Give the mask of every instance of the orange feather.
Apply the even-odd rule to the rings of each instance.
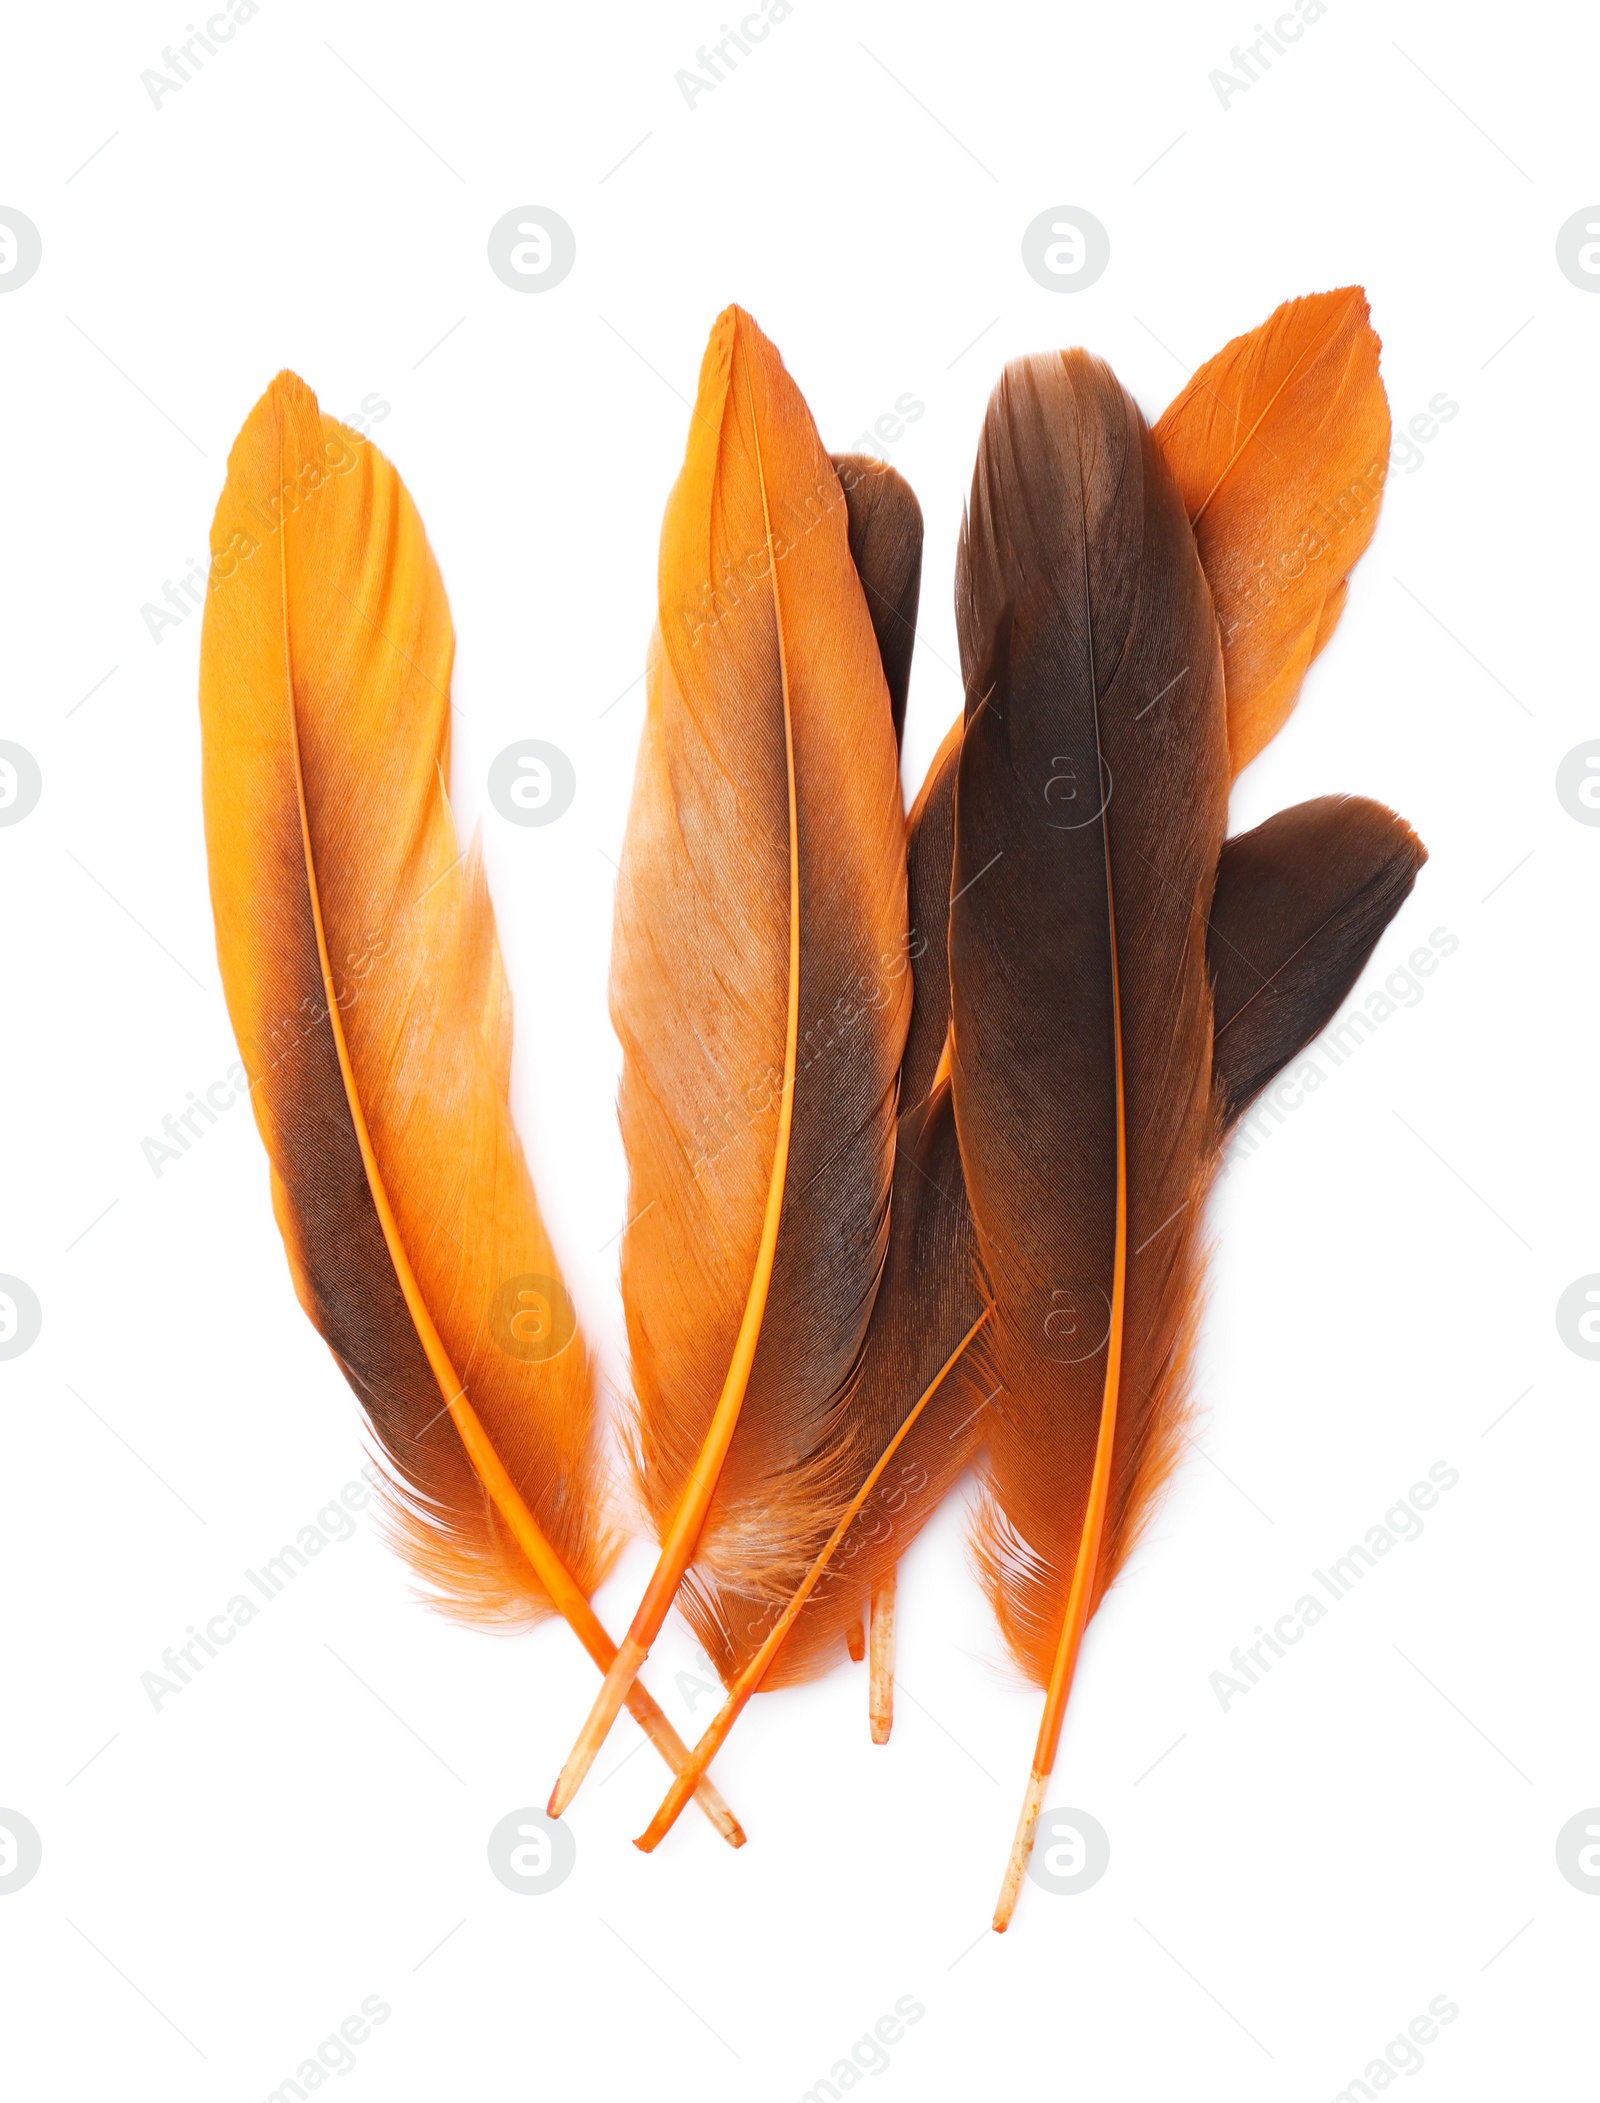
[[[328,416],[294,375],[281,374],[235,441],[214,525],[200,682],[205,820],[219,964],[272,1172],[273,1204],[300,1299],[361,1401],[383,1457],[392,1532],[444,1611],[495,1628],[561,1611],[604,1671],[615,1653],[586,1599],[612,1556],[591,1372],[507,1107],[512,1015],[480,856],[461,854],[446,796],[453,634],[442,582],[414,506],[390,463]],[[674,1766],[686,1753],[647,1696],[638,1718]],[[730,1839],[739,1831],[714,1793],[703,1801]]]
[[[1358,286],[1286,301],[1259,327],[1235,339],[1198,369],[1155,426],[1154,434],[1189,513],[1222,631],[1231,769],[1236,776],[1276,735],[1295,706],[1307,669],[1329,640],[1343,609],[1351,571],[1373,537],[1387,472],[1392,427],[1367,300]]]
[[[905,961],[905,834],[891,703],[871,617],[851,555],[846,497],[800,393],[754,321],[734,307],[718,319],[705,355],[685,460],[664,519],[648,706],[617,899],[611,1010],[625,1052],[620,1114],[632,1178],[622,1268],[637,1401],[638,1486],[663,1544],[659,1564],[613,1671],[550,1800],[557,1813],[570,1800],[608,1727],[618,1689],[652,1643],[692,1562],[685,1610],[724,1671],[751,1654],[828,1533],[850,1446],[845,1394],[871,1310],[886,1245],[897,1076],[911,998]]]

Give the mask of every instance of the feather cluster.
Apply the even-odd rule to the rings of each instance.
[[[630,1190],[621,1266],[634,1390],[622,1437],[633,1496],[615,1490],[586,1353],[507,1107],[512,1012],[478,845],[461,853],[447,799],[452,626],[436,562],[396,471],[281,374],[240,432],[214,526],[201,681],[205,810],[218,950],[296,1292],[359,1399],[386,1478],[395,1540],[444,1610],[487,1628],[564,1617],[603,1679],[550,1803],[560,1815],[625,1703],[673,1772],[642,1847],[654,1847],[692,1795],[733,1845],[744,1838],[705,1770],[752,1694],[871,1650],[872,1736],[890,1734],[896,1565],[943,1499],[975,1464],[974,1559],[1008,1649],[1046,1701],[995,1927],[1010,1922],[1088,1620],[1137,1540],[1180,1446],[1200,1304],[1206,1195],[1232,1124],[1343,1002],[1425,857],[1404,821],[1359,797],[1323,796],[1226,840],[1229,783],[1281,728],[1338,619],[1380,505],[1390,425],[1365,298],[1354,288],[1292,301],[1203,366],[1152,429],[1107,365],[1079,350],[1022,359],[1001,376],[982,427],[954,582],[965,702],[906,818],[899,765],[921,580],[922,514],[903,478],[876,460],[830,454],[775,348],[737,307],[715,324],[662,540],[646,714],[617,893],[611,988]],[[726,1681],[724,1708],[690,1751],[646,1692],[639,1671],[676,1604]],[[590,1605],[633,1510],[661,1543],[656,1569],[620,1645]]]

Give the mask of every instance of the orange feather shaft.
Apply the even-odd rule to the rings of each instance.
[[[989,1309],[985,1308],[908,1414],[847,1507],[826,1544],[762,1644],[730,1688],[725,1703],[690,1754],[647,1829],[634,1843],[644,1852],[653,1851],[673,1825],[688,1798],[696,1773],[703,1771],[724,1742],[741,1712],[760,1685],[792,1626],[896,1454],[946,1378],[988,1319]]]
[[[892,1731],[897,1587],[897,1566],[892,1566],[873,1588],[871,1598],[871,1656],[869,1694],[869,1722],[872,1743],[887,1744]]]

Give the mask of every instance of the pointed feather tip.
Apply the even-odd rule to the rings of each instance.
[[[307,434],[312,453],[322,448],[333,430],[352,446],[371,445],[375,454],[379,450],[372,441],[351,429],[340,419],[323,411],[315,390],[292,369],[284,367],[273,377],[244,419],[228,453],[227,477],[248,479],[256,460],[254,449],[268,432],[298,424]]]
[[[1294,296],[1279,303],[1262,322],[1231,337],[1213,356],[1203,362],[1163,415],[1163,426],[1179,403],[1194,403],[1206,394],[1200,382],[1215,368],[1224,366],[1247,345],[1254,345],[1258,355],[1262,346],[1304,321],[1321,320],[1332,335],[1347,327],[1356,337],[1370,339],[1374,356],[1381,360],[1382,339],[1372,325],[1370,301],[1363,285],[1353,284]]]
[[[1364,286],[1353,284],[1335,288],[1326,293],[1307,295],[1309,300],[1326,302],[1329,313],[1339,312],[1342,318],[1347,318],[1355,329],[1371,339],[1374,352],[1381,359],[1382,337],[1372,324],[1370,300]]]
[[[222,514],[229,488],[260,498],[269,491],[275,497],[284,485],[285,433],[295,432],[298,440],[286,449],[295,456],[286,472],[300,475],[311,464],[337,465],[339,456],[327,450],[333,431],[350,447],[368,443],[333,417],[323,414],[315,391],[290,368],[280,369],[250,409],[229,449],[224,489],[212,527],[214,555],[221,551],[214,536],[223,531]]]
[[[696,397],[691,412],[682,483],[690,492],[701,479],[714,474],[722,445],[724,417],[736,353],[743,333],[751,330],[758,341],[765,342],[750,316],[740,307],[730,304],[716,317],[708,336],[697,379]],[[689,498],[692,510],[698,511],[706,501],[703,496]],[[664,522],[662,551],[665,556],[667,527]]]
[[[234,458],[248,439],[252,439],[274,412],[282,412],[288,418],[303,416],[320,419],[320,406],[314,390],[291,369],[283,368],[274,377],[255,402],[242,423],[229,454],[228,468],[230,475],[234,470]]]
[[[1302,316],[1323,318],[1332,328],[1349,326],[1356,334],[1371,337],[1375,353],[1381,353],[1382,339],[1372,325],[1370,301],[1363,285],[1352,284],[1292,297],[1279,305],[1261,326],[1264,331],[1281,322],[1286,324]],[[1259,332],[1249,329],[1232,341],[1239,342]]]
[[[701,387],[704,391],[709,380],[714,391],[725,385],[736,356],[770,378],[777,378],[800,394],[776,344],[750,312],[736,303],[729,303],[716,318],[711,330],[701,368]]]
[[[749,312],[735,303],[730,303],[717,316],[710,330],[702,363],[700,386],[704,392],[709,378],[717,385],[724,383],[736,350],[742,345],[746,353],[758,346],[771,347],[769,340]]]
[[[1325,293],[1307,295],[1308,299],[1326,301],[1331,308],[1336,305],[1342,306],[1357,314],[1362,322],[1370,323],[1371,308],[1368,293],[1360,283],[1332,288]]]

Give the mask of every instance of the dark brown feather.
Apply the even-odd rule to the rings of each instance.
[[[907,482],[892,467],[868,455],[846,454],[831,456],[847,505],[849,551],[861,582],[878,647],[889,694],[897,746],[903,734],[919,600],[924,524],[918,500]]]
[[[956,602],[970,717],[958,767],[951,945],[954,1105],[980,1254],[997,1305],[987,1350],[1006,1391],[990,1413],[988,1503],[978,1547],[1002,1627],[1020,1662],[1044,1684],[1053,1672],[1109,1375],[1117,1408],[1114,1468],[1094,1591],[1102,1590],[1131,1539],[1144,1488],[1161,1462],[1182,1402],[1184,1348],[1198,1283],[1197,1215],[1211,1164],[1210,999],[1203,938],[1224,819],[1227,770],[1220,653],[1214,612],[1177,489],[1134,403],[1099,361],[1074,352],[1009,367],[988,408],[959,565]],[[1126,1310],[1115,1307],[1118,1238],[1127,1248]]]
[[[951,878],[954,856],[954,794],[963,721],[959,720],[947,734],[927,774],[908,821],[908,906],[914,978],[913,1007],[901,1077],[902,1111],[927,1101],[938,1071],[948,1030],[950,998],[948,948]]]
[[[906,1111],[899,1121],[889,1251],[860,1366],[843,1406],[852,1434],[851,1490],[864,1481],[920,1397],[933,1385],[986,1306],[964,1186],[949,1087],[945,1081],[928,1102]],[[835,1661],[873,1588],[887,1578],[974,1457],[986,1427],[979,1362],[962,1357],[943,1381],[846,1535],[762,1683],[770,1687],[806,1679]]]
[[[1382,933],[1410,892],[1427,851],[1406,822],[1376,802],[1349,796],[1328,796],[1282,810],[1256,829],[1226,842],[1220,861],[1208,930],[1208,952],[1215,1002],[1214,1083],[1222,1127],[1231,1127],[1284,1066],[1326,1027],[1352,988]]]

